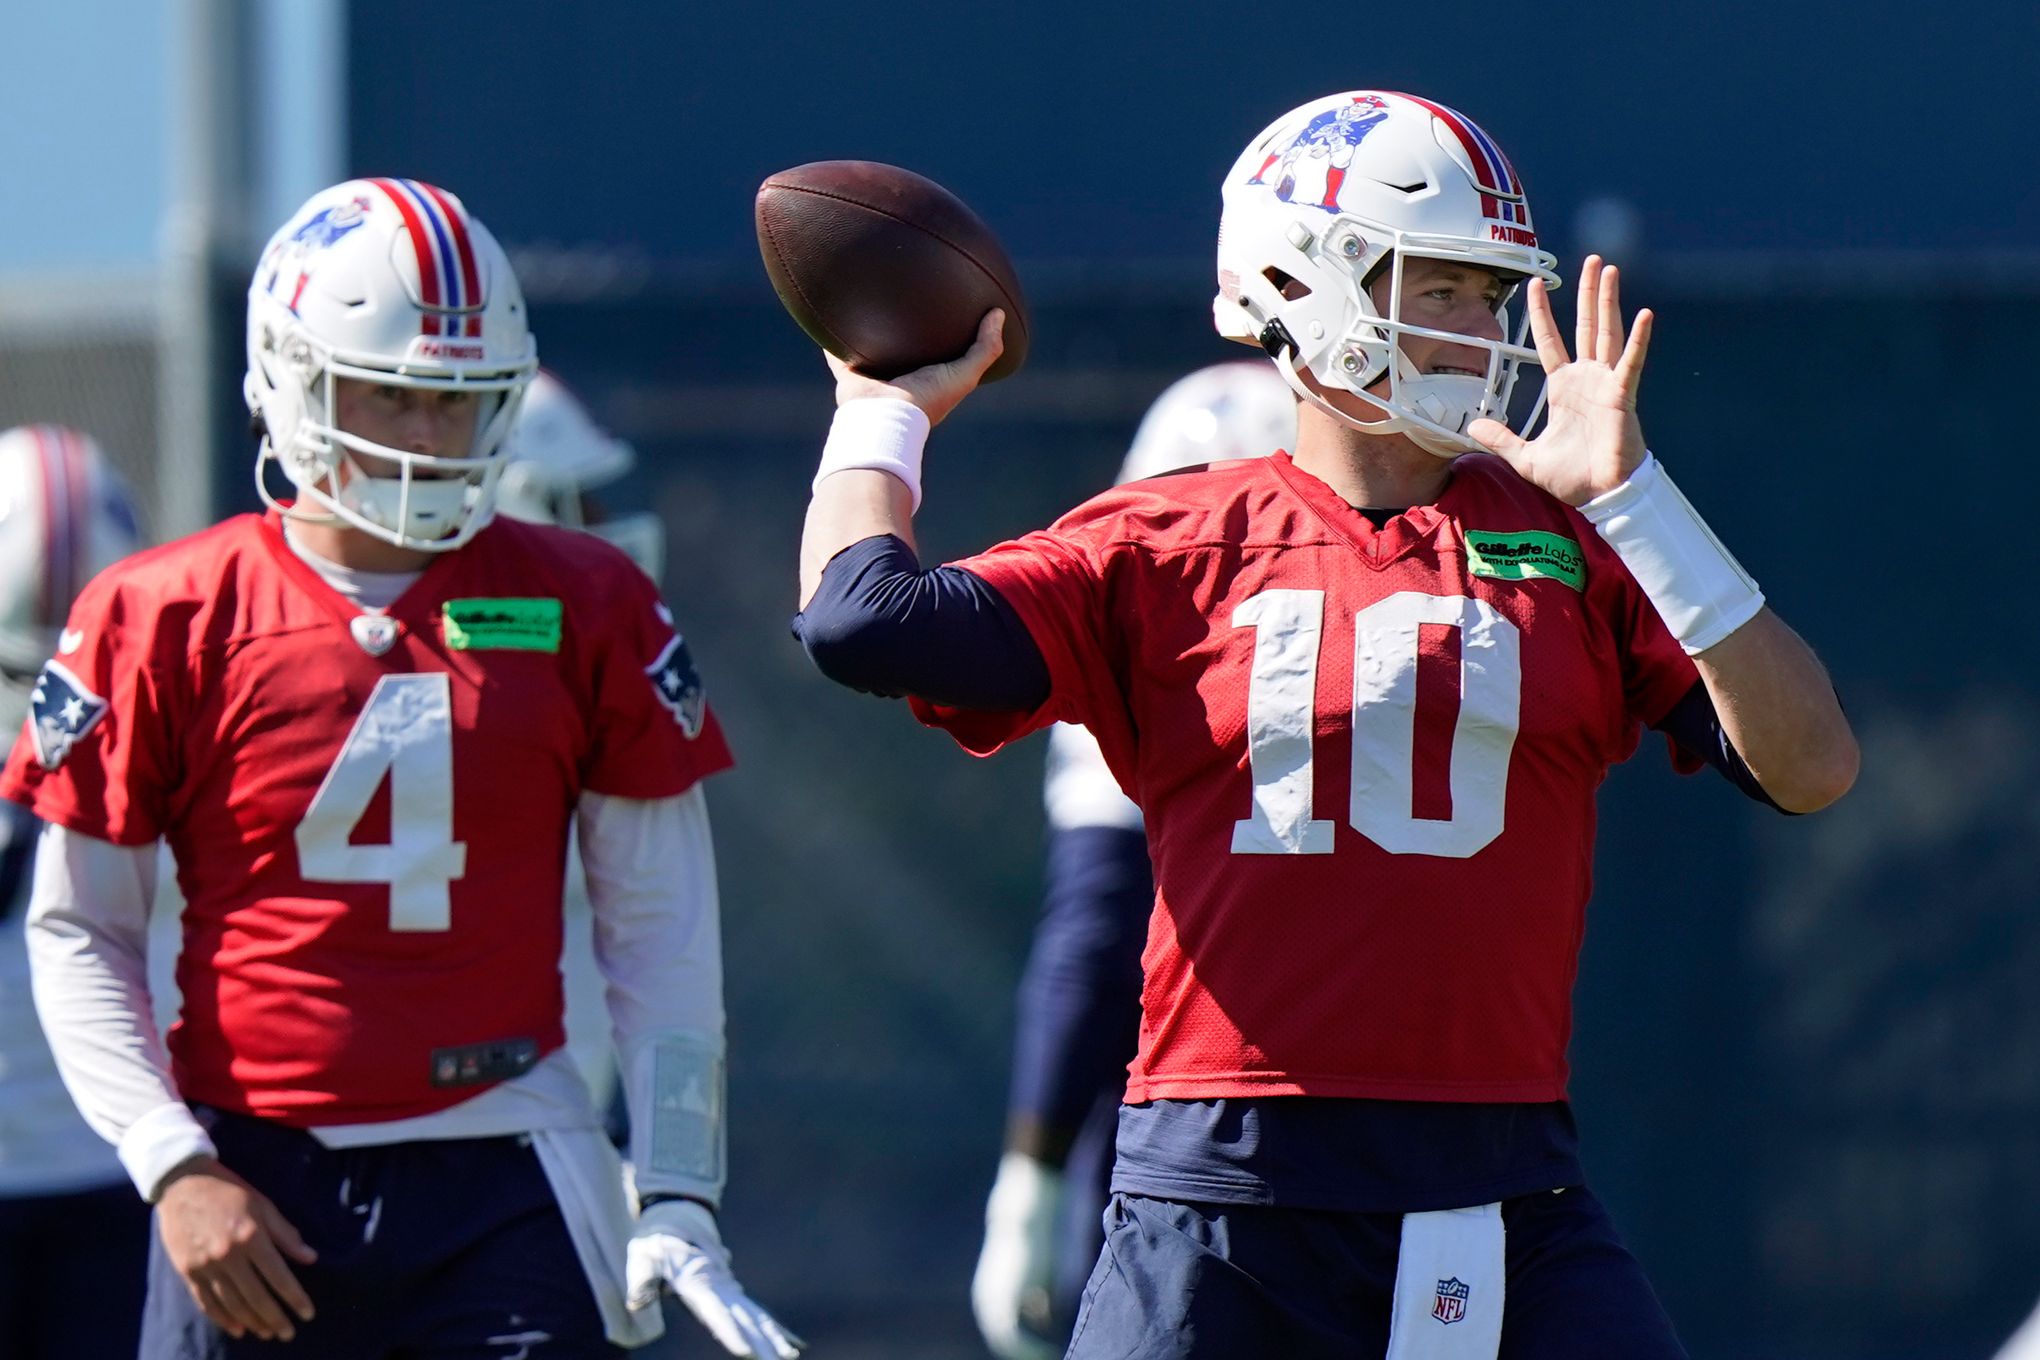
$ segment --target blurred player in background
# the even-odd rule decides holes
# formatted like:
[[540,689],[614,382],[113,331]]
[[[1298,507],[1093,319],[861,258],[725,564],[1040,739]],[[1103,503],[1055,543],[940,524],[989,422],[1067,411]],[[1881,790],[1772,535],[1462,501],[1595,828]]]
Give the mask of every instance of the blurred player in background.
[[[633,446],[598,425],[576,392],[548,368],[541,368],[535,375],[503,449],[507,464],[498,485],[497,512],[529,523],[554,524],[589,532],[620,548],[657,584],[664,564],[664,526],[656,514],[642,511],[614,517],[592,494],[630,474],[638,459]],[[566,1046],[588,1086],[595,1108],[603,1112],[610,1141],[629,1154],[629,1106],[618,1081],[602,972],[596,956],[593,918],[577,837],[569,837],[561,966],[564,988]],[[636,1351],[646,1358],[684,1354],[681,1331],[669,1325],[666,1336]],[[670,1299],[663,1306],[670,1322],[676,1309]]]
[[[1625,326],[1614,269],[1583,262],[1570,354],[1544,291],[1558,282],[1512,168],[1486,133],[1453,110],[1406,94],[1358,90],[1284,114],[1244,149],[1224,181],[1214,319],[1222,335],[1261,346],[1300,400],[1294,453],[1237,461],[1106,492],[1042,531],[926,573],[911,546],[926,433],[971,391],[999,350],[999,313],[988,314],[968,355],[883,383],[834,362],[839,404],[805,524],[798,631],[825,674],[866,691],[911,697],[916,715],[983,753],[1057,720],[1083,723],[1144,815],[1158,890],[1145,953],[1141,1039],[1120,1117],[1106,1239],[1075,1324],[1071,1356],[1669,1360],[1685,1353],[1642,1271],[1585,1182],[1566,1087],[1571,994],[1589,889],[1596,787],[1649,723],[1668,733],[1682,769],[1712,763],[1752,796],[1798,812],[1826,806],[1854,782],[1858,752],[1824,670],[1682,497],[1645,445],[1635,406],[1652,317]],[[1508,427],[1517,370],[1541,362],[1550,414],[1533,440]],[[1351,154],[1317,155],[1329,128],[1352,140]],[[1347,104],[1370,117],[1323,121]]]
[[[1117,1111],[1137,1044],[1141,951],[1154,894],[1140,811],[1121,791],[1087,730],[1060,722],[1050,732],[1044,795],[1048,821],[1044,906],[1018,993],[1014,1063],[1004,1151],[986,1213],[986,1234],[971,1289],[974,1312],[987,1345],[1004,1360],[1061,1355],[1085,1276],[1099,1251]],[[1296,401],[1286,385],[1265,363],[1231,362],[1205,368],[1170,385],[1144,415],[1116,480],[1121,484],[1214,462],[1264,455],[1294,443]]]
[[[716,877],[701,781],[730,762],[687,650],[648,577],[594,537],[492,517],[504,442],[536,363],[522,298],[502,248],[450,193],[410,180],[351,181],[315,195],[265,248],[249,291],[247,398],[264,434],[256,474],[277,463],[297,497],[132,559],[87,587],[39,681],[0,790],[44,818],[28,929],[37,1005],[71,1094],[157,1211],[141,1353],[150,1360],[271,1353],[277,1340],[295,1357],[599,1356],[658,1334],[657,1293],[670,1285],[732,1354],[790,1357],[797,1348],[732,1277],[713,1214],[724,1183],[723,1026]],[[570,821],[579,832],[633,1122],[641,1212],[634,1216],[600,1118],[561,1044],[561,895]],[[184,898],[180,1017],[163,1048],[151,1019],[142,944],[159,837],[171,848]]]
[[[0,1354],[15,1360],[67,1360],[80,1356],[132,1356],[139,1332],[148,1248],[148,1216],[111,1149],[91,1134],[65,1090],[34,1010],[23,927],[38,823],[27,809],[0,801]],[[94,575],[140,547],[136,516],[129,494],[94,441],[75,430],[34,425],[0,432],[0,722],[10,736],[22,728],[39,666],[62,649],[59,628],[79,589]]]
[[[529,523],[558,525],[591,533],[623,550],[657,584],[664,561],[664,524],[650,511],[611,518],[591,494],[631,473],[637,462],[633,446],[600,427],[575,392],[552,371],[542,367],[534,376],[503,448],[506,465],[498,485],[496,508],[500,514]],[[562,966],[565,983],[567,1044],[598,1108],[616,1113],[615,1058],[592,945],[592,922],[577,842],[571,843],[566,878],[566,922]]]
[[524,521],[584,530],[622,549],[655,583],[662,578],[665,545],[663,523],[653,511],[614,514],[591,493],[625,478],[637,464],[634,447],[599,426],[573,391],[550,370],[541,368],[533,378],[525,396],[523,408],[505,443],[506,466],[498,488],[498,511]]

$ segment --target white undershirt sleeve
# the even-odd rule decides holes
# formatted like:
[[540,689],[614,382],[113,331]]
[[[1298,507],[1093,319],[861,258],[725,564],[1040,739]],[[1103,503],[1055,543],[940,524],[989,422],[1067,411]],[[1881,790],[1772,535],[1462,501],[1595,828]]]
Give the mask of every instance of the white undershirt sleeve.
[[91,1128],[117,1147],[120,1159],[143,1197],[152,1201],[165,1173],[193,1156],[216,1154],[210,1139],[178,1094],[152,1010],[146,959],[148,915],[155,891],[157,847],[120,845],[48,824],[39,838],[26,930],[35,1005],[65,1085]]
[[699,785],[678,796],[647,801],[584,793],[578,809],[578,832],[593,914],[595,955],[603,975],[631,1125],[631,1158],[639,1194],[684,1194],[718,1205],[725,1180],[724,1075],[724,1013],[717,877],[705,797]]

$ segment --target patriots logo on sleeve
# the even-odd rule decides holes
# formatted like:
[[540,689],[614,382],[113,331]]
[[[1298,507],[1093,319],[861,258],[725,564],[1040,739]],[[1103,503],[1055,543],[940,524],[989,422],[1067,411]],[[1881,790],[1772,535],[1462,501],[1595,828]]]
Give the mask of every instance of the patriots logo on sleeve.
[[691,740],[699,734],[705,717],[705,695],[704,688],[683,637],[676,634],[661,651],[656,659],[645,671],[660,702],[670,710],[686,737]]
[[74,745],[107,713],[108,701],[94,694],[63,664],[53,660],[46,663],[31,694],[30,732],[38,759],[45,770],[54,771],[60,766]]

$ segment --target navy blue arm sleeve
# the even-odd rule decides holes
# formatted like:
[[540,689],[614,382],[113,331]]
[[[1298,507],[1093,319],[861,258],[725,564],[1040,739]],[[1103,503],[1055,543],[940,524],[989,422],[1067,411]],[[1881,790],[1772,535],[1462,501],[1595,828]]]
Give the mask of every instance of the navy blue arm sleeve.
[[1049,699],[1050,679],[1045,660],[1016,610],[983,579],[956,566],[923,571],[913,550],[894,535],[867,537],[843,550],[826,565],[814,597],[792,623],[792,630],[822,674],[850,688],[886,697],[917,696],[945,705],[997,712],[1032,712]]
[[1065,1141],[1073,1137],[1101,1096],[1119,1097],[1138,1042],[1142,950],[1153,902],[1152,873],[1144,831],[1134,827],[1080,826],[1050,832],[1044,907],[1020,985],[1009,1116],[1031,1121]]
[[1751,798],[1785,813],[1763,789],[1725,733],[1704,682],[1696,682],[1655,727],[1692,755],[1706,761]]

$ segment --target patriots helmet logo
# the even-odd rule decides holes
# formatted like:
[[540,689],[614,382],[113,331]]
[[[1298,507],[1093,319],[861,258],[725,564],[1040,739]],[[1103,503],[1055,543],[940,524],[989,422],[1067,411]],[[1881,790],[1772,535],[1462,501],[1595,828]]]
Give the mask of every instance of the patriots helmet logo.
[[705,717],[705,690],[683,637],[676,634],[661,651],[656,659],[645,671],[660,702],[671,711],[686,737],[691,740],[700,733]]
[[54,771],[60,766],[74,745],[105,715],[109,706],[106,700],[92,693],[70,670],[54,659],[46,663],[30,696],[29,730],[37,758],[45,770]]
[[292,235],[290,239],[301,246],[312,248],[328,248],[342,237],[361,225],[372,203],[365,196],[355,196],[347,202],[328,207],[308,218]]
[[[1305,202],[1333,213],[1339,210],[1338,196],[1357,148],[1366,137],[1389,116],[1389,105],[1378,95],[1362,93],[1349,102],[1315,116],[1288,145],[1272,152],[1247,183],[1264,185],[1273,174],[1276,197],[1285,202]],[[1314,189],[1315,201],[1296,199],[1299,171],[1314,167],[1322,176],[1322,190]]]

